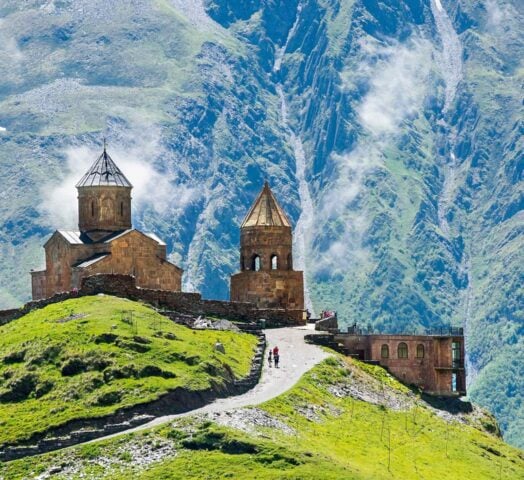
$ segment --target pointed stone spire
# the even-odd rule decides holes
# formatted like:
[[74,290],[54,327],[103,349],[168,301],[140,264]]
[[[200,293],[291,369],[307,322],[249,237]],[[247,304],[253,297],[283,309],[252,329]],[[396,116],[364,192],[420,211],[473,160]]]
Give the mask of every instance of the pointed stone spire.
[[290,222],[283,210],[278,203],[274,195],[269,186],[269,184],[266,180],[264,186],[244,220],[240,228],[259,226],[272,226],[291,227]]
[[132,188],[132,185],[108,154],[106,148],[106,142],[104,138],[104,148],[103,152],[100,156],[77,184],[76,188],[85,187],[108,186],[116,186]]

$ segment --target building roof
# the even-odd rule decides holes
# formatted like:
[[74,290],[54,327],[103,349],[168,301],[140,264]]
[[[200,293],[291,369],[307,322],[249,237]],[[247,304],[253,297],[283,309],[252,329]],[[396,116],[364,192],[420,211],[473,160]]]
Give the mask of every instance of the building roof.
[[144,234],[154,240],[160,245],[165,246],[166,244],[164,241],[159,238],[156,234],[149,232],[143,232]]
[[291,227],[290,221],[280,206],[271,190],[267,181],[266,181],[262,190],[242,223],[241,228],[256,226],[278,226]]
[[85,268],[96,263],[109,256],[111,255],[108,253],[101,253],[93,256],[87,259],[82,261],[74,266],[76,268]]
[[58,233],[70,244],[86,244],[93,242],[86,236],[77,231],[57,230],[57,234]]
[[132,185],[115,163],[109,155],[104,146],[104,151],[91,167],[76,185],[77,188],[82,187],[105,186],[116,186],[132,188]]
[[153,240],[159,244],[164,246],[166,245],[155,233],[143,232],[133,229],[128,229],[109,233],[109,234],[96,241],[89,237],[88,233],[82,233],[78,231],[57,230],[55,233],[61,235],[70,245],[85,245],[97,243],[109,243],[134,231],[135,231]]

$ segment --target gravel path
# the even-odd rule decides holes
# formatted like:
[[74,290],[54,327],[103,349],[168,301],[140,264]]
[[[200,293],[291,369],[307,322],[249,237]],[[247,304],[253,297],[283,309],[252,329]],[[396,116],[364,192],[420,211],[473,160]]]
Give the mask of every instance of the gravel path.
[[191,415],[204,413],[223,412],[243,407],[256,405],[262,403],[278,396],[291,388],[300,378],[305,373],[329,355],[318,346],[306,344],[304,340],[304,335],[314,333],[311,327],[294,327],[292,328],[269,329],[265,331],[268,348],[279,347],[280,355],[280,368],[269,368],[266,356],[260,381],[254,388],[242,395],[219,399],[201,408],[175,415],[162,416],[142,425],[121,432],[96,439],[85,443],[91,443],[125,434],[142,430],[163,424],[177,418]]

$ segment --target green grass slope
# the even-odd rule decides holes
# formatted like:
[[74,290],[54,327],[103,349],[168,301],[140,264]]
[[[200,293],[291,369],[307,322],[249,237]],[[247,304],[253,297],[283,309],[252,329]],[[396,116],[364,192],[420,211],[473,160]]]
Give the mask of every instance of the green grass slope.
[[[257,339],[250,335],[224,331],[195,331],[175,324],[149,307],[135,302],[108,296],[97,296],[67,300],[33,312],[0,328],[0,445],[29,438],[34,433],[43,431],[73,419],[103,416],[120,408],[150,401],[179,386],[197,391],[206,389],[214,382],[220,384],[232,374],[237,378],[248,375]],[[213,346],[217,340],[225,345],[225,354],[214,351]]]
[[144,479],[338,479],[432,479],[437,478],[460,479],[519,479],[524,475],[524,454],[488,432],[497,428],[490,416],[476,408],[471,413],[453,415],[434,409],[378,367],[371,367],[340,357],[326,360],[306,374],[296,386],[285,394],[257,408],[253,407],[227,414],[183,418],[162,427],[37,457],[12,462],[0,468],[0,477],[13,479],[32,478],[74,479],[78,478],[115,479],[137,478]]

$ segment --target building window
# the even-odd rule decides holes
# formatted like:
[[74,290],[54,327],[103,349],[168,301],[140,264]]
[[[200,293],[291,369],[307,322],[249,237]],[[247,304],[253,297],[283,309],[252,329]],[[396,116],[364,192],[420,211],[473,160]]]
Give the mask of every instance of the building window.
[[452,367],[456,368],[461,366],[461,349],[460,342],[452,342]]
[[383,344],[381,348],[381,358],[389,358],[389,347],[387,344]]
[[94,205],[94,201],[91,201],[91,216],[94,217],[95,213]]
[[453,392],[457,392],[458,388],[457,387],[457,375],[456,373],[452,373],[451,384],[451,391]]
[[120,204],[120,216],[123,216],[124,214],[124,204],[122,201]]
[[241,271],[244,271],[245,269],[245,261],[244,256],[241,256],[240,267],[241,267]]
[[417,347],[416,354],[417,358],[424,358],[424,345],[422,344],[418,344]]
[[402,342],[398,344],[398,358],[408,358],[408,347],[406,343]]
[[287,266],[288,270],[292,270],[293,268],[292,254],[290,252],[287,257]]
[[278,268],[278,256],[276,255],[272,255],[271,258],[271,269],[273,270],[277,270]]
[[251,268],[253,271],[260,271],[261,269],[261,260],[260,256],[256,255],[254,255],[252,259],[252,263]]

